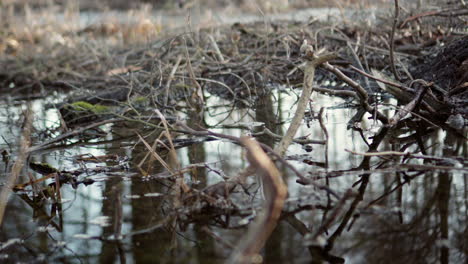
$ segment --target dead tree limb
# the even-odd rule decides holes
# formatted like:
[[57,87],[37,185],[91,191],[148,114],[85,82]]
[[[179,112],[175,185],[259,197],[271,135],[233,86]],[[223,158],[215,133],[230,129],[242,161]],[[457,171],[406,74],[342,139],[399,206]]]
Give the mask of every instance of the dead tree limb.
[[357,93],[360,99],[360,102],[366,111],[373,115],[375,114],[376,118],[384,124],[388,124],[388,118],[384,115],[378,111],[368,103],[369,96],[368,95],[367,91],[358,83],[347,76],[336,67],[331,65],[327,62],[322,65],[326,70],[327,70],[333,73],[340,79],[346,83],[354,89]]
[[20,174],[25,162],[29,155],[28,149],[31,143],[31,133],[32,129],[33,113],[31,109],[31,105],[28,103],[28,108],[25,114],[24,126],[21,137],[19,153],[18,154],[15,162],[12,167],[11,171],[6,180],[6,184],[2,188],[0,194],[0,227],[3,220],[6,207],[8,202],[8,198],[17,179]]

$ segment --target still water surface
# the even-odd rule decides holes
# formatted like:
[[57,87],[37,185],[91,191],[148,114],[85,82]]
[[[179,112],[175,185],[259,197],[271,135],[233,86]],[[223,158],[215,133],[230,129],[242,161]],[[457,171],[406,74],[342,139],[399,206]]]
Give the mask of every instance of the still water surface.
[[[134,129],[120,126],[103,126],[104,138],[86,143],[32,154],[31,161],[46,162],[61,170],[83,169],[88,172],[79,175],[79,179],[90,178],[96,182],[87,186],[80,184],[75,190],[69,183],[62,187],[62,216],[53,214],[51,208],[52,201],[32,202],[31,191],[11,195],[0,235],[0,258],[6,262],[101,263],[220,263],[229,256],[231,249],[226,244],[235,245],[245,231],[245,226],[253,217],[256,211],[246,210],[244,217],[232,217],[224,226],[213,223],[212,219],[183,222],[170,221],[162,223],[174,208],[172,202],[174,194],[170,187],[173,183],[164,167],[155,160],[145,163],[147,175],[138,170],[136,166],[148,152],[136,138]],[[368,148],[359,132],[347,129],[347,123],[356,110],[344,106],[342,99],[315,94],[310,115],[315,115],[324,107],[323,122],[329,134],[328,146],[314,144],[310,150],[299,144],[292,145],[287,154],[291,163],[303,173],[318,177],[337,170],[336,175],[319,181],[342,195],[349,187],[363,195],[358,199],[349,199],[323,238],[333,237],[333,248],[329,253],[339,261],[344,260],[348,263],[459,263],[466,261],[467,209],[467,172],[462,170],[424,170],[396,169],[388,165],[380,167],[382,158],[371,158],[366,172],[362,164],[364,158],[346,151],[366,152]],[[280,167],[289,186],[289,193],[285,213],[307,205],[314,208],[297,213],[293,219],[283,219],[274,231],[263,252],[264,263],[310,263],[312,259],[308,246],[318,242],[305,239],[298,226],[314,231],[323,223],[326,210],[320,209],[330,202],[326,194],[311,187],[297,184],[295,174]],[[285,89],[260,99],[253,108],[230,109],[230,103],[207,94],[207,110],[204,115],[208,124],[241,125],[252,129],[224,128],[217,127],[214,131],[236,136],[254,133],[262,123],[272,131],[282,135],[293,114],[297,91]],[[186,171],[183,175],[188,186],[199,189],[235,175],[247,165],[242,148],[226,140],[200,141],[176,151],[181,169],[196,164],[205,164]],[[13,107],[3,104],[0,110],[1,148],[14,152],[21,132],[21,104]],[[429,156],[466,156],[466,143],[442,131],[434,131],[423,138]],[[33,102],[36,131],[56,126],[58,121],[56,110],[44,108],[53,98]],[[303,124],[297,135],[319,140],[326,138],[317,118]],[[253,200],[234,195],[233,202],[240,208],[259,208],[261,197],[258,193]],[[77,155],[101,156],[118,155],[118,160],[95,163],[76,160]],[[379,150],[398,150],[404,143],[388,135],[380,146]],[[368,139],[379,131],[379,125],[364,120],[361,125],[364,136]],[[4,162],[0,166],[2,180],[8,174],[10,165]],[[259,140],[270,145],[276,144],[270,137],[260,136]],[[405,151],[417,151],[417,143],[410,141]],[[394,190],[406,177],[411,177],[410,183]],[[26,168],[20,182],[27,181],[26,172],[42,177]],[[191,116],[180,115],[190,126]],[[107,168],[96,173],[92,170],[98,167]],[[416,159],[415,164],[430,164]],[[40,137],[36,132],[35,144]],[[411,134],[410,130],[399,138]],[[381,200],[375,200],[387,193]]]

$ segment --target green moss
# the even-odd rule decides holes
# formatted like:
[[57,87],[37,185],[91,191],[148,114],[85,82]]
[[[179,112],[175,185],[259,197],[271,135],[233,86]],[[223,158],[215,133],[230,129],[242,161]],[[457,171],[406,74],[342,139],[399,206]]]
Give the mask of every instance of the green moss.
[[149,101],[148,97],[140,96],[136,97],[133,100],[133,102],[137,104],[141,104],[145,103]]
[[110,107],[97,104],[95,105],[94,106],[94,112],[97,113],[102,113],[109,112],[110,108]]
[[70,108],[75,111],[83,111],[90,112],[96,114],[101,114],[107,112],[109,112],[110,107],[97,104],[94,105],[87,102],[81,101],[80,101],[70,104]]

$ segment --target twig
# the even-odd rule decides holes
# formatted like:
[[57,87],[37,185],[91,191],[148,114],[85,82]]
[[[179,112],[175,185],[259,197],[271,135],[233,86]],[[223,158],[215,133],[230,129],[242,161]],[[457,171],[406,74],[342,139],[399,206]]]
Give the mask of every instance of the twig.
[[430,16],[434,16],[451,17],[468,15],[468,10],[464,9],[444,9],[446,10],[430,11],[426,12],[409,17],[403,21],[399,27],[399,28],[403,28],[408,22],[415,20],[419,18]]
[[[421,159],[426,160],[443,161],[449,163],[453,163],[457,161],[453,158],[439,157],[427,155],[417,155],[409,153],[394,151],[369,152],[365,153],[352,151],[347,149],[344,150],[355,155],[358,155],[366,157],[383,156],[398,156],[405,157],[405,159]],[[468,170],[468,167],[463,169]],[[399,164],[402,165],[404,164]]]
[[408,93],[414,93],[414,89],[408,87],[397,83],[393,82],[380,78],[374,76],[365,72],[365,71],[359,69],[351,65],[350,64],[349,68],[369,78],[374,80],[385,84],[388,85],[399,88],[404,91]]
[[419,104],[421,102],[424,95],[427,90],[428,86],[427,85],[423,85],[418,91],[414,99],[397,112],[389,121],[389,125],[391,126],[395,126],[400,120],[408,114],[412,112]]
[[184,37],[185,47],[185,52],[187,63],[186,67],[189,74],[191,80],[195,87],[194,91],[192,93],[190,103],[192,105],[198,110],[201,118],[203,119],[203,108],[200,106],[204,104],[203,90],[200,84],[197,80],[192,66],[191,61],[188,50],[186,39]]
[[116,118],[115,119],[111,119],[105,120],[91,124],[85,127],[78,128],[72,131],[62,134],[61,135],[42,143],[42,144],[30,147],[27,150],[28,154],[42,149],[52,144],[60,141],[65,139],[79,134],[89,129],[100,126],[105,124],[112,123],[120,121],[122,121],[122,119]]
[[314,241],[322,234],[332,225],[334,220],[337,219],[337,218],[343,207],[348,199],[357,195],[351,190],[353,189],[348,189],[341,199],[338,201],[329,217],[323,222],[323,223],[315,232],[311,237],[311,240]]
[[225,63],[225,61],[224,57],[219,48],[217,44],[212,35],[208,35],[208,37],[210,41],[210,42],[214,49],[221,63]]
[[200,229],[204,232],[215,239],[218,242],[224,246],[229,249],[233,249],[235,246],[218,235],[209,228],[206,226],[204,226]]
[[335,74],[338,78],[342,80],[355,89],[360,99],[360,102],[363,107],[371,114],[376,114],[376,118],[384,124],[388,124],[388,118],[373,107],[369,105],[368,100],[368,95],[365,89],[358,83],[353,80],[347,76],[337,68],[331,65],[327,62],[322,65],[322,66],[329,71]]
[[[385,89],[382,86],[381,89],[397,98],[399,100],[405,102],[410,102],[412,97],[415,92],[415,90],[409,87],[393,82],[369,74],[354,67],[355,66],[350,66],[351,69],[367,77],[379,82],[386,84]],[[430,94],[430,101],[426,102],[427,101],[422,101],[423,107],[432,113],[436,113],[434,109],[431,105],[435,106],[438,108],[440,108],[437,98],[434,97],[433,94]],[[377,71],[373,71],[373,75],[382,75]],[[395,87],[401,90],[394,89],[390,87]],[[412,81],[415,82],[416,80]]]
[[392,25],[392,29],[390,37],[390,62],[392,71],[396,80],[400,81],[401,79],[396,69],[395,63],[394,50],[395,40],[394,42],[394,37],[399,16],[399,4],[398,0],[394,0],[395,10],[393,23]]
[[[251,135],[256,137],[262,135],[267,135],[273,138],[278,139],[282,139],[283,137],[277,134],[272,132],[270,129],[266,128],[262,129],[264,130],[254,133]],[[293,142],[300,144],[316,144],[325,145],[327,141],[321,140],[302,139],[295,138],[297,139],[293,139]]]
[[[136,133],[139,138],[148,150],[151,155],[157,160],[158,160],[163,167],[172,174],[174,174],[174,172],[170,166],[166,163],[162,157],[158,154],[156,152],[154,149],[155,144],[152,145],[154,146],[150,146],[144,138],[138,133]],[[139,165],[139,167],[141,166],[144,160],[142,160]]]
[[173,67],[168,78],[165,89],[165,100],[164,102],[166,107],[168,104],[169,92],[172,80],[174,79],[174,76],[177,70],[182,59],[181,55],[179,55],[176,60],[176,62]]
[[[345,38],[339,36],[333,35],[327,35],[324,37],[329,38],[335,40],[341,41],[348,42],[353,45],[360,46],[366,48],[366,49],[381,53],[387,55],[389,55],[389,51],[388,49],[384,49],[368,45],[361,43],[362,44],[354,42],[353,42]],[[417,56],[409,54],[400,52],[393,52],[399,56],[410,57],[416,58],[415,57]]]
[[[436,124],[432,122],[428,119],[421,115],[417,113],[413,112],[412,115],[414,115],[418,117],[419,118],[420,118],[432,126],[437,127],[439,126],[437,125]],[[386,106],[393,107],[393,108],[401,110],[403,108],[392,104],[390,104],[385,103],[381,105]],[[424,105],[424,102],[423,103]]]
[[328,94],[332,96],[348,96],[353,97],[357,99],[359,99],[359,97],[356,93],[356,92],[345,90],[335,90],[326,88],[318,87],[314,87],[314,91]]

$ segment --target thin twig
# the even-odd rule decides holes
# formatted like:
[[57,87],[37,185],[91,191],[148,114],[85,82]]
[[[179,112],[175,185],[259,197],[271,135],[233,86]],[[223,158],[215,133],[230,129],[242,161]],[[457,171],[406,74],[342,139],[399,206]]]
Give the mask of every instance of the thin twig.
[[218,45],[214,39],[212,35],[208,35],[208,37],[210,41],[210,42],[213,47],[214,48],[219,60],[220,60],[220,63],[225,63],[225,61],[224,57],[219,48]]
[[174,76],[177,70],[182,59],[181,55],[179,55],[176,60],[176,62],[173,67],[168,78],[165,88],[165,100],[164,102],[166,107],[168,104],[169,92],[172,80],[174,79]]
[[399,4],[398,0],[394,0],[395,10],[391,33],[390,38],[390,62],[392,71],[396,80],[400,81],[401,79],[398,73],[395,65],[394,48],[395,43],[394,38],[394,37],[399,16]]

